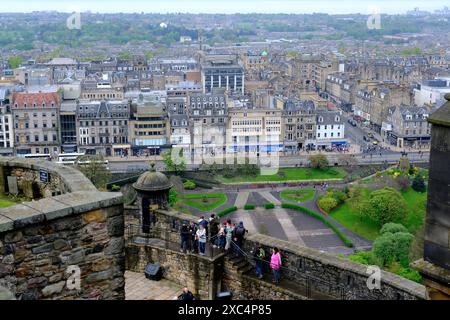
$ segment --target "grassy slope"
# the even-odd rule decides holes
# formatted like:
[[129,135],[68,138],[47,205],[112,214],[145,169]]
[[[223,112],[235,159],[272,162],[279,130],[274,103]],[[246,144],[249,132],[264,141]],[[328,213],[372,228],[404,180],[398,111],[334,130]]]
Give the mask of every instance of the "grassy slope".
[[[202,211],[209,211],[221,206],[227,202],[227,198],[225,194],[221,193],[211,193],[207,194],[185,194],[181,196],[180,200],[185,204]],[[205,197],[211,200],[211,202],[203,203],[202,200]]]
[[[361,222],[357,215],[353,213],[348,203],[347,202],[329,214],[330,216],[337,221],[350,230],[369,240],[373,240],[379,235],[379,226],[373,221],[365,217]],[[417,193],[412,188],[408,188],[408,190],[402,193],[403,196],[408,204],[409,210],[407,218],[403,223],[412,234],[423,224],[425,213],[425,209],[426,193]]]
[[16,202],[9,200],[6,196],[2,195],[0,195],[0,208],[3,208],[11,206],[16,204]]
[[322,170],[313,168],[283,168],[278,171],[284,174],[282,177],[277,174],[271,175],[243,176],[239,176],[231,178],[226,178],[222,176],[218,177],[220,181],[225,183],[244,182],[254,182],[277,181],[286,181],[328,179],[341,179],[347,175],[347,173],[344,169],[340,168],[331,168],[326,170]]
[[[306,202],[311,200],[314,198],[315,190],[311,189],[300,189],[296,190],[282,190],[280,194],[281,198],[283,199],[290,200],[298,202]],[[296,192],[300,192],[300,195],[297,195]]]

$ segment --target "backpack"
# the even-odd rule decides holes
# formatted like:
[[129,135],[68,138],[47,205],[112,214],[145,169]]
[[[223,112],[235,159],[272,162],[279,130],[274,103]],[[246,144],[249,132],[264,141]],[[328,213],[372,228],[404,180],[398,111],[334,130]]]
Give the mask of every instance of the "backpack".
[[235,230],[235,236],[238,237],[243,237],[245,233],[245,228],[240,226],[238,226]]

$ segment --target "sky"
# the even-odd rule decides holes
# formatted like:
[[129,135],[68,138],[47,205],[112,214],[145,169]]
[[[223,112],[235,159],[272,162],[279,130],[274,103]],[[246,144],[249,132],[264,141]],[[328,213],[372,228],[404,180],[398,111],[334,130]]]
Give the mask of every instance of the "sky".
[[322,0],[5,0],[9,3],[0,7],[0,12],[25,12],[40,11],[81,12],[88,11],[106,13],[129,12],[162,13],[224,13],[228,14],[235,13],[312,13],[316,12],[333,14],[356,13],[371,14],[376,10],[377,12],[394,14],[399,13],[404,13],[417,7],[423,10],[433,11],[450,5],[450,0]]

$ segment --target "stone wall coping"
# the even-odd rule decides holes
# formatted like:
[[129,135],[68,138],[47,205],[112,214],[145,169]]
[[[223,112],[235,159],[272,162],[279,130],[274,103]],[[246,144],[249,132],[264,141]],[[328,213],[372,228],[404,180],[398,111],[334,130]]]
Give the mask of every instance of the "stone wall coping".
[[[302,246],[261,234],[250,234],[245,238],[248,240],[270,246],[276,247],[283,251],[287,251],[296,255],[320,262],[324,265],[330,265],[343,270],[358,274],[368,278],[368,274],[366,273],[367,267],[361,264],[340,258],[334,255],[312,248]],[[421,299],[426,299],[426,291],[425,286],[399,276],[392,273],[381,270],[381,279],[382,283],[398,288],[412,295]]]
[[16,167],[38,171],[41,170],[45,170],[52,174],[57,175],[68,188],[69,192],[86,191],[97,191],[96,187],[91,182],[88,178],[84,176],[81,172],[74,168],[58,164],[45,160],[29,159],[14,157],[0,157],[0,166],[9,167]]
[[123,195],[119,192],[101,192],[96,190],[95,192],[89,191],[79,191],[42,199],[37,201],[26,202],[10,207],[0,209],[0,232],[5,232],[64,217],[102,208],[123,204]]

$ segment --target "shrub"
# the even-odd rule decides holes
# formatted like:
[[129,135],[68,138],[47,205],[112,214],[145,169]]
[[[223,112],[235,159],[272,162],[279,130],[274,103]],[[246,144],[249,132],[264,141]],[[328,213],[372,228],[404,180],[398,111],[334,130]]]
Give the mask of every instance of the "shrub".
[[404,175],[399,175],[395,180],[397,184],[401,190],[406,190],[410,185],[410,181],[408,176]]
[[385,188],[374,191],[370,194],[368,204],[366,210],[367,213],[370,218],[382,225],[389,222],[402,221],[406,217],[407,213],[407,204],[405,200],[402,196],[398,191],[394,189],[389,187],[385,187]]
[[402,267],[408,267],[409,263],[409,250],[412,242],[415,237],[409,233],[403,232],[392,233],[390,232],[386,232],[380,236],[374,241],[373,246],[373,251],[374,255],[378,258],[383,266],[386,266],[394,262],[398,261]]
[[387,223],[385,224],[384,224],[380,231],[380,234],[384,234],[389,232],[394,234],[400,232],[408,232],[407,228],[402,225],[403,224],[393,223]]
[[168,201],[170,206],[176,205],[175,204],[178,200],[178,194],[174,188],[171,188],[169,191],[169,197]]
[[356,253],[348,256],[349,260],[355,262],[360,263],[366,265],[378,265],[377,260],[372,251],[361,251]]
[[272,209],[276,206],[272,203],[267,203],[264,205],[265,209]]
[[195,182],[191,181],[192,180],[188,180],[183,183],[184,189],[189,190],[193,190],[197,187],[196,186]]
[[121,188],[119,188],[121,187],[115,184],[113,184],[111,188],[111,191],[116,192],[116,191],[120,191]]
[[422,193],[426,191],[426,186],[424,180],[422,176],[418,174],[413,180],[411,185],[412,189],[418,192]]
[[320,208],[327,212],[329,212],[333,209],[338,205],[338,202],[332,197],[326,196],[319,198],[317,203]]
[[226,208],[218,212],[216,215],[220,218],[224,216],[225,216],[225,215],[238,210],[239,209],[235,206],[227,208]]
[[247,204],[245,205],[244,206],[244,210],[251,210],[255,209],[255,205],[253,204]]
[[320,220],[334,231],[336,234],[343,242],[347,247],[353,247],[353,243],[332,223],[323,216],[307,208],[292,204],[288,203],[282,203],[282,208],[291,209],[299,211],[309,215]]
[[323,169],[329,166],[329,164],[328,160],[326,156],[322,154],[315,154],[317,155],[312,155],[308,157],[311,167],[319,169]]

